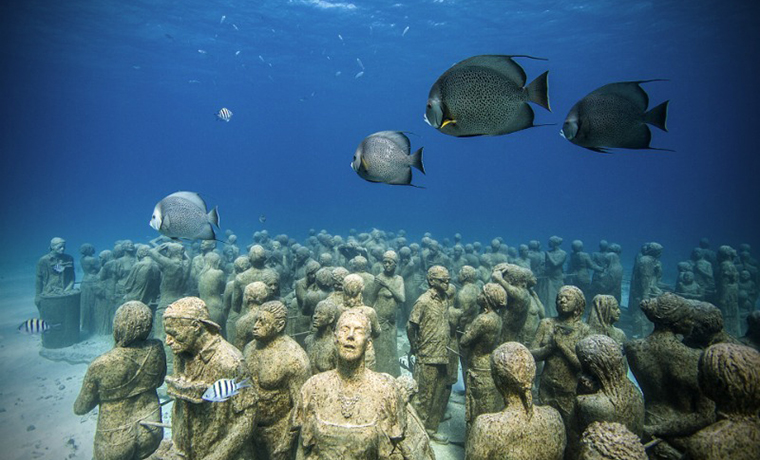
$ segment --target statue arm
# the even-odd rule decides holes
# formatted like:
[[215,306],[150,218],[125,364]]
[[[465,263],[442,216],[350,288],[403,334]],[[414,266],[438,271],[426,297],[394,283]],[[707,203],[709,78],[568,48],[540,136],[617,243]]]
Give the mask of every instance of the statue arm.
[[464,333],[460,339],[460,346],[468,348],[482,335],[482,327],[481,329],[479,318],[476,318],[471,324],[466,327]]
[[74,404],[74,413],[77,415],[85,415],[100,404],[97,380],[93,376],[93,366],[98,366],[95,362],[93,365],[88,369],[84,378],[80,392]]
[[548,320],[542,320],[536,332],[535,338],[530,350],[536,362],[545,360],[554,350],[554,345],[552,325]]

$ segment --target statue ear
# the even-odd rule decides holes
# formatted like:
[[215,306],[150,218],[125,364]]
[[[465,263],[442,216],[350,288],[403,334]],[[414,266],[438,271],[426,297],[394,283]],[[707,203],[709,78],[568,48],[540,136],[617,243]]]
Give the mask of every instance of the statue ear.
[[286,322],[284,319],[277,320],[277,324],[276,322],[278,332],[281,332],[285,330]]

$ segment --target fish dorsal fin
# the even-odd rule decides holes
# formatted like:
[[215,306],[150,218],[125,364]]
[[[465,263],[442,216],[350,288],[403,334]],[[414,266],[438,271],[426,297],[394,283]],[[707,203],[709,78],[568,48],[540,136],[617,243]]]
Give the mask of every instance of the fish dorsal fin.
[[644,80],[642,81],[634,81],[613,83],[605,85],[595,90],[591,94],[599,95],[614,94],[625,98],[634,104],[643,112],[645,112],[649,103],[649,99],[647,94],[640,84],[655,81],[665,81],[663,80]]
[[200,196],[200,195],[195,192],[183,191],[179,191],[172,194],[167,197],[177,197],[185,199],[193,203],[202,209],[205,214],[207,207],[205,202]]
[[374,136],[382,137],[391,141],[406,153],[408,154],[411,150],[411,146],[410,142],[408,138],[403,132],[397,131],[382,131],[371,135]]
[[481,55],[472,57],[460,62],[455,66],[477,66],[487,68],[497,72],[505,76],[517,84],[521,87],[525,86],[527,79],[526,73],[521,66],[512,59],[513,56],[505,55]]

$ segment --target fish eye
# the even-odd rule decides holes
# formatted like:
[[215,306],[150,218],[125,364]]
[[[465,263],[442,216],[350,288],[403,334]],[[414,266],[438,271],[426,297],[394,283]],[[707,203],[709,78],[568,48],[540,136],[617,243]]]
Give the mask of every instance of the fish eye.
[[427,109],[432,108],[432,104],[431,103],[427,103],[427,108],[429,108]]

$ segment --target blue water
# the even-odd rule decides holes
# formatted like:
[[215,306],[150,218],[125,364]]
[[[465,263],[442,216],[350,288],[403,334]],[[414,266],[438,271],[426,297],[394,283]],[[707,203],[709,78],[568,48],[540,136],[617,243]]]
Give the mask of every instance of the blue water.
[[[671,272],[703,235],[714,245],[748,243],[760,249],[758,214],[760,186],[756,136],[760,103],[755,66],[760,61],[757,2],[736,0],[654,1],[487,1],[337,2],[318,0],[268,1],[207,1],[17,0],[0,6],[0,134],[2,205],[0,229],[0,265],[30,272],[52,236],[66,237],[72,255],[84,241],[104,250],[123,237],[143,243],[157,235],[147,224],[156,201],[176,190],[197,190],[220,209],[223,229],[233,229],[247,245],[254,231],[262,229],[303,239],[310,227],[344,235],[351,229],[406,229],[414,240],[427,230],[440,240],[460,231],[467,242],[502,236],[511,245],[559,234],[568,243],[578,237],[592,250],[601,237],[623,244],[623,261],[628,265],[643,242],[655,240],[664,244],[663,265]],[[429,87],[451,64],[476,54],[531,54],[549,61],[519,60],[531,80],[548,69],[552,113],[535,106],[536,123],[554,123],[505,136],[458,139],[444,135],[423,123],[423,115]],[[596,154],[566,142],[558,133],[567,111],[578,99],[607,82],[658,78],[670,79],[645,85],[652,106],[670,98],[669,134],[653,128],[653,145],[676,152],[621,151],[613,155]],[[424,146],[427,176],[414,171],[414,182],[426,190],[365,183],[348,166],[356,147],[366,135],[382,130],[409,130],[413,149]],[[219,122],[212,115],[224,106],[235,113],[230,123]]]

